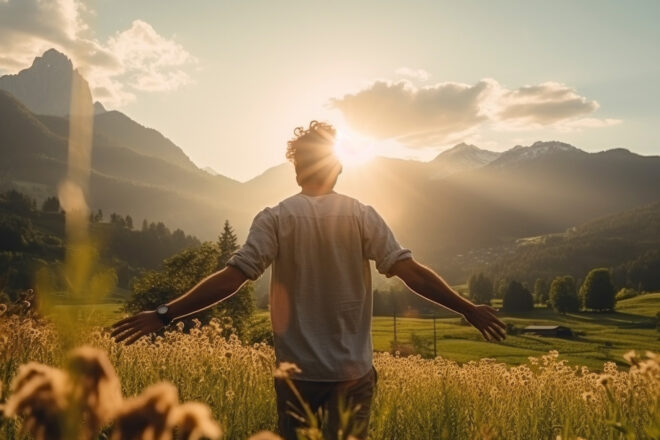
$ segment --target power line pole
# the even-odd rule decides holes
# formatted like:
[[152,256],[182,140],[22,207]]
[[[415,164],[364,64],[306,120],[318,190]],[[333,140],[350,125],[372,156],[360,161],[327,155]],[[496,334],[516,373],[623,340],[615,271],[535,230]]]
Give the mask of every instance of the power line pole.
[[433,334],[434,358],[437,357],[437,341],[436,322],[436,316],[434,313],[433,318]]
[[397,327],[396,312],[396,308],[394,308],[393,313],[393,321],[394,341],[394,350],[395,352],[398,348],[397,335]]

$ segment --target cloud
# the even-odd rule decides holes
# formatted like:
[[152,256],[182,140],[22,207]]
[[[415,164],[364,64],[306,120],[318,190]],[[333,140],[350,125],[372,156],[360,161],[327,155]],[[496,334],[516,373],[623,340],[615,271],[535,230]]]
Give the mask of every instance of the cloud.
[[141,20],[135,20],[129,29],[118,33],[108,40],[108,49],[119,58],[126,73],[125,75],[137,90],[152,91],[172,90],[190,82],[190,78],[180,67],[196,61],[180,44],[159,35],[151,25]]
[[139,91],[154,92],[174,90],[192,81],[184,69],[197,61],[179,43],[162,36],[147,22],[136,19],[128,29],[117,32],[103,43],[96,38],[84,19],[91,13],[80,0],[0,0],[0,71],[11,72],[29,66],[34,58],[53,46],[70,57],[76,66],[90,83],[94,97],[111,106],[120,106],[135,98],[134,93]]
[[350,126],[358,131],[379,139],[394,139],[411,146],[428,146],[429,142],[441,142],[455,134],[468,132],[488,119],[481,109],[481,103],[493,85],[490,80],[485,80],[471,86],[466,84],[449,82],[418,88],[406,79],[394,82],[377,81],[357,93],[346,95],[342,98],[331,100],[330,105],[340,110]]
[[557,82],[547,82],[534,86],[525,86],[515,90],[505,90],[498,99],[499,113],[495,118],[501,121],[508,121],[524,125],[550,125],[565,120],[594,112],[599,106],[597,102],[579,95],[575,90]]
[[421,81],[425,81],[429,79],[430,75],[426,70],[422,69],[412,69],[408,67],[399,67],[395,72],[396,75],[404,77]]
[[549,82],[512,89],[507,89],[493,79],[484,79],[473,85],[450,82],[421,87],[417,87],[407,79],[393,82],[380,80],[372,83],[358,92],[330,100],[330,106],[339,110],[347,122],[354,130],[378,139],[393,139],[409,147],[427,147],[445,145],[470,135],[487,125],[500,130],[526,130],[544,127],[553,127],[564,131],[607,126],[622,122],[615,119],[601,119],[584,117],[598,109],[598,103],[578,94],[576,90],[558,82]]

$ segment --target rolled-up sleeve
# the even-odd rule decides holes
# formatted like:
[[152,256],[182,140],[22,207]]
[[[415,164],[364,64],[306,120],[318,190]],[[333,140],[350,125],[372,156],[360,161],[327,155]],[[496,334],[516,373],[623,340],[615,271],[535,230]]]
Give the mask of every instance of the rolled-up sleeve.
[[410,250],[402,247],[396,240],[391,230],[380,215],[370,206],[365,206],[362,213],[362,220],[363,250],[365,258],[370,259],[375,261],[378,272],[389,277],[393,275],[389,272],[396,261],[412,258],[412,254]]
[[245,244],[231,256],[227,263],[228,266],[232,266],[238,269],[244,273],[248,279],[254,280],[258,279],[272,262],[278,251],[278,243],[276,219],[271,208],[266,208],[257,214],[253,221]]

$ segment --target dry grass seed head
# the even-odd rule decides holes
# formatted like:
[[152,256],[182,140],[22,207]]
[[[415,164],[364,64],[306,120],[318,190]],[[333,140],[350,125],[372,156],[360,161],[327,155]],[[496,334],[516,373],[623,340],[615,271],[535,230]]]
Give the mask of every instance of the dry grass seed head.
[[115,424],[110,440],[171,440],[172,436],[173,420],[170,413],[178,404],[178,396],[176,387],[169,383],[163,382],[149,387],[141,394],[125,401],[117,413]]
[[23,431],[30,434],[37,440],[58,440],[63,438],[68,400],[68,383],[66,375],[60,370],[33,362],[31,362],[20,367],[11,387],[12,394],[5,404],[4,413],[6,417],[23,417]]
[[269,431],[261,431],[249,437],[248,440],[283,440],[281,437]]
[[213,419],[210,408],[204,404],[196,402],[187,402],[174,409],[172,413],[172,424],[178,426],[178,438],[182,440],[198,440],[202,438],[219,439],[223,433],[217,422]]
[[287,362],[281,362],[275,370],[273,374],[275,378],[284,379],[289,378],[292,373],[301,373],[302,371],[295,363]]
[[114,418],[115,413],[121,405],[122,400],[120,383],[115,371],[106,354],[101,350],[87,346],[73,350],[69,357],[67,368],[71,382],[71,396],[86,423],[90,432],[94,433],[98,431],[102,425]]

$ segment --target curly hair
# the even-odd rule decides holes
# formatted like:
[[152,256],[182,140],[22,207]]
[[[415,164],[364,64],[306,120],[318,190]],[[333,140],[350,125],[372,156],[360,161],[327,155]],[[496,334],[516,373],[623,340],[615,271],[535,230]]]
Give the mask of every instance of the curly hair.
[[294,129],[294,136],[287,144],[286,158],[294,164],[300,185],[313,180],[322,183],[335,179],[341,170],[341,166],[334,152],[336,129],[330,124],[313,120],[307,129],[301,126]]

